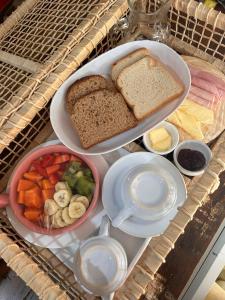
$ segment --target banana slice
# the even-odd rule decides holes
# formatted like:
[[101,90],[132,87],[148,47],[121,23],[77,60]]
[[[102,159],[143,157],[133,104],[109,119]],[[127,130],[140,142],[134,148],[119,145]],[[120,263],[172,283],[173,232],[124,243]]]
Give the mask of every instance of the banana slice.
[[45,202],[44,207],[44,211],[45,215],[50,216],[55,214],[60,208],[56,202],[52,199],[47,199]]
[[66,190],[70,191],[70,189],[67,183],[68,182],[58,182],[57,184],[56,182],[55,189],[57,191],[62,190]]
[[79,218],[85,213],[86,209],[83,203],[75,201],[75,202],[70,203],[68,210],[69,214],[70,217],[73,218]]
[[55,215],[51,215],[53,216],[50,216],[51,224],[52,228],[59,228],[59,227],[56,220],[56,216]]
[[62,218],[64,222],[68,225],[69,225],[75,222],[77,219],[73,218],[72,219],[69,215],[68,207],[65,207],[62,211]]
[[52,225],[51,224],[51,217],[49,215],[45,215],[43,220],[44,222],[44,226],[49,229],[50,229]]
[[75,195],[74,197],[73,195],[70,201],[70,203],[77,202],[82,202],[80,203],[84,204],[85,208],[87,209],[89,206],[89,201],[87,197],[80,195]]
[[53,197],[56,202],[59,206],[63,208],[67,206],[68,206],[69,203],[71,198],[71,192],[67,190],[60,190],[56,192]]
[[71,198],[70,202],[72,202],[76,201],[77,198],[82,196],[78,194],[75,195],[74,194]]
[[59,228],[67,226],[67,225],[62,218],[62,210],[58,210],[60,211],[57,211],[55,215],[52,216],[52,223],[55,228]]

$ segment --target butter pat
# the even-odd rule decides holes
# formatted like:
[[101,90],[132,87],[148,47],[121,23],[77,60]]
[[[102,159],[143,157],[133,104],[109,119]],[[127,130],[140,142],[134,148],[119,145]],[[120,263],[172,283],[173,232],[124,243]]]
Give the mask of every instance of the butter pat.
[[160,127],[160,128],[153,129],[153,130],[149,132],[149,137],[151,145],[152,148],[157,151],[161,152],[166,151],[171,147],[172,143],[172,137],[164,127]]

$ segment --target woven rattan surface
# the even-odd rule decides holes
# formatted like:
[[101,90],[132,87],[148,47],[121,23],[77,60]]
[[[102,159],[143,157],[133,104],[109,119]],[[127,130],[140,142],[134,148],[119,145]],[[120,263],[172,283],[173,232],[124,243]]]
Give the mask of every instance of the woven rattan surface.
[[[6,33],[1,43],[0,49],[7,52],[41,63],[46,62],[59,48],[67,39],[74,29],[78,29],[81,24],[82,22],[86,24],[91,18],[95,18],[96,20],[101,17],[104,10],[104,6],[110,7],[107,1],[92,0],[92,1],[73,0],[39,1],[37,0],[35,4],[30,10],[10,31]],[[85,32],[85,27],[79,29],[81,31]],[[96,13],[90,11],[96,9]]]
[[[29,21],[29,15],[42,8],[48,10],[50,5],[54,5],[53,11],[57,14],[57,19],[62,14],[56,9],[63,6],[74,8],[74,15],[79,19],[80,14],[76,5],[85,1],[76,1],[73,7],[69,5],[70,1],[46,1],[36,1],[26,0],[13,15],[0,28],[0,58],[2,70],[0,77],[1,90],[0,147],[0,186],[3,190],[14,166],[24,153],[42,142],[51,134],[52,130],[49,124],[49,101],[57,89],[68,76],[82,64],[113,47],[119,43],[124,34],[117,26],[109,30],[127,10],[127,5],[125,1],[105,1],[91,2],[94,6],[90,5],[91,13],[83,15],[74,28],[69,16],[62,30],[69,31],[62,34],[61,44],[59,36],[54,37],[54,33],[57,29],[54,22],[48,26],[52,36],[45,33],[45,27],[35,28],[44,20],[42,15]],[[35,247],[30,245],[17,235],[1,212],[0,227],[7,235],[0,234],[0,254],[6,261],[35,291],[42,298],[47,299],[51,294],[56,299],[65,299],[64,289],[72,299],[87,298],[75,282],[70,271],[60,263],[56,257],[48,250]],[[193,1],[174,1],[170,11],[171,33],[169,44],[181,54],[195,55],[212,63],[225,72],[224,54],[225,50],[225,18],[223,14],[209,9]],[[126,283],[116,295],[117,299],[138,299],[141,295],[146,293],[148,284],[159,267],[163,262],[194,213],[210,190],[206,191],[201,180],[207,180],[207,185],[213,187],[224,165],[221,156],[224,151],[221,146],[221,151],[215,154],[219,163],[215,162],[211,167],[215,175],[210,177],[210,172],[206,173],[198,182],[187,182],[189,191],[188,201],[171,224],[163,236],[153,239],[147,249],[143,257],[137,265]],[[29,39],[27,34],[36,34],[36,38],[43,37],[43,43],[35,50],[33,46],[29,49]],[[23,49],[15,46],[21,43],[14,30],[21,30],[21,35],[25,41]],[[130,152],[142,150],[137,144],[132,143],[126,147]],[[23,272],[21,263],[17,268],[17,260],[23,257],[28,267]],[[41,290],[37,283],[41,281],[46,283]],[[80,10],[86,10],[86,5],[80,5]],[[219,141],[224,146],[224,134]],[[192,190],[197,191],[198,195],[192,194]],[[45,18],[51,20],[50,15]]]
[[[126,0],[90,2],[96,5],[90,7],[89,15],[84,15],[81,11],[87,11],[86,6],[78,1],[71,7],[69,1],[46,1],[35,1],[27,0],[0,27],[0,35],[1,39],[0,47],[1,74],[0,80],[1,88],[0,109],[0,162],[3,167],[0,170],[0,183],[5,181],[5,175],[15,163],[16,157],[15,152],[20,154],[33,139],[28,139],[27,133],[35,116],[48,105],[50,99],[65,79],[87,59],[93,58],[96,54],[100,54],[113,47],[121,40],[122,32],[116,28],[108,33],[110,29],[127,10]],[[194,1],[184,1],[174,1],[169,15],[171,23],[171,34],[169,44],[180,53],[198,56],[214,64],[223,71],[225,71],[224,55],[225,51],[225,41],[224,30],[225,26],[224,15],[216,11],[207,9],[204,5],[198,4]],[[67,26],[73,27],[72,32],[61,39],[61,44],[53,47],[50,51],[45,48],[45,31],[39,31],[42,18],[41,9],[48,10],[53,4],[52,13],[61,17],[60,6],[72,9],[76,23],[75,28],[65,16]],[[24,55],[19,50],[15,50],[19,42],[20,35],[28,34],[25,39],[28,44],[33,31],[37,32],[36,41],[43,37],[42,49],[39,54],[40,59],[37,63],[36,54],[40,48],[35,46],[27,48],[30,54]],[[31,15],[38,15],[39,10],[39,18],[35,21],[31,21],[29,29],[26,24]],[[41,119],[39,126],[36,119],[34,122],[39,128],[48,121],[48,115],[46,120]],[[48,60],[42,59],[40,55],[48,55]],[[15,33],[16,39],[7,44]],[[54,45],[54,35],[52,32],[52,40],[50,44]],[[56,30],[52,28],[49,22],[49,32]],[[63,26],[64,22],[62,20],[57,23]],[[26,43],[23,42],[25,54]],[[16,151],[14,146],[15,140],[17,145]],[[47,16],[44,23],[48,24]],[[80,12],[80,24],[78,18]],[[4,80],[6,76],[11,78]]]

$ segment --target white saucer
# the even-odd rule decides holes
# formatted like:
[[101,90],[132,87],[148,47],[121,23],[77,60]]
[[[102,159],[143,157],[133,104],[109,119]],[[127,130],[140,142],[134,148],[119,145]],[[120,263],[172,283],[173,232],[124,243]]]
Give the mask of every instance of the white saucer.
[[[7,206],[6,210],[8,218],[12,225],[19,235],[29,242],[33,244],[41,247],[52,248],[64,248],[76,243],[77,240],[81,240],[85,239],[91,235],[99,226],[101,222],[102,217],[105,213],[102,208],[101,199],[99,199],[97,206],[94,210],[90,215],[87,221],[86,221],[78,228],[73,231],[69,232],[59,235],[55,236],[45,235],[33,232],[26,228],[23,224],[18,221],[13,212],[9,206]],[[107,171],[109,166],[105,160],[102,156],[93,156],[88,158],[93,161],[98,168],[100,175],[101,183]],[[53,141],[49,141],[37,147],[41,147],[54,144],[59,144],[60,142],[58,139]]]
[[182,176],[176,167],[169,161],[165,158],[158,155],[146,152],[137,152],[125,156],[121,158],[112,165],[108,171],[104,179],[102,193],[102,199],[104,208],[111,220],[115,218],[121,210],[123,206],[122,200],[116,197],[115,184],[119,176],[127,169],[127,172],[136,166],[141,164],[150,163],[154,165],[165,169],[171,176],[175,180],[173,180],[177,194],[177,198],[175,203],[171,211],[159,220],[153,221],[147,220],[143,220],[139,218],[133,216],[122,222],[119,229],[131,235],[144,238],[149,237],[156,236],[162,234],[168,226],[171,219],[173,219],[177,212],[177,207],[182,206],[186,198],[186,189],[184,181]]

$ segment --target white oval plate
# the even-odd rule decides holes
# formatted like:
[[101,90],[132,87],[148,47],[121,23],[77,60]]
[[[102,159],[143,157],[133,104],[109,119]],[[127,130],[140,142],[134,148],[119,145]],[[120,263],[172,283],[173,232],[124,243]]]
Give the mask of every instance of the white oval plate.
[[163,168],[171,175],[175,184],[174,188],[175,188],[177,193],[177,197],[176,202],[170,212],[164,216],[160,219],[155,221],[143,220],[139,218],[135,217],[130,217],[122,223],[119,227],[119,229],[133,236],[145,238],[150,237],[157,236],[161,234],[165,231],[168,226],[170,221],[174,218],[177,212],[177,208],[183,205],[187,195],[185,184],[182,176],[179,171],[170,161],[163,157],[156,154],[145,152],[138,152],[136,153],[129,154],[121,158],[112,165],[106,174],[104,178],[102,192],[102,200],[104,208],[108,215],[111,220],[114,219],[122,208],[122,200],[115,197],[115,186],[116,181],[121,173],[126,169],[128,173],[132,168],[141,164],[146,164],[150,163]]
[[[87,155],[93,155],[106,153],[117,149],[134,140],[144,134],[148,130],[152,128],[165,119],[176,109],[177,109],[185,97],[188,93],[191,81],[190,80],[190,73],[186,64],[183,60],[174,50],[163,44],[155,41],[144,40],[142,41],[136,41],[124,44],[113,49],[101,55],[90,62],[77,71],[66,80],[55,94],[52,101],[50,109],[50,118],[52,126],[57,136],[63,144],[75,152]],[[112,64],[120,58],[141,47],[144,47],[148,49],[154,54],[158,56],[162,62],[174,70],[185,85],[185,91],[179,98],[169,103],[133,128],[88,149],[83,149],[80,143],[79,137],[73,126],[65,107],[65,98],[67,89],[77,80],[87,75],[100,74],[106,77],[110,76]]]

